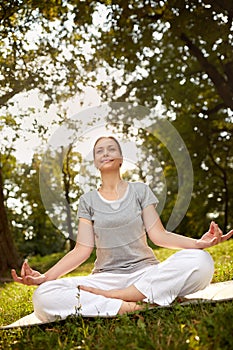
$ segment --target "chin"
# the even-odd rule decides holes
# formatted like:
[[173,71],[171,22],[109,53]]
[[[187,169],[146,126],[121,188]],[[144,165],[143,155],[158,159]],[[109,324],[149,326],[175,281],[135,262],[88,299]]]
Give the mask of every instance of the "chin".
[[113,170],[115,171],[120,169],[120,165],[118,164],[111,163],[107,163],[102,165],[101,166],[99,169],[99,170],[104,171],[104,170],[108,171]]

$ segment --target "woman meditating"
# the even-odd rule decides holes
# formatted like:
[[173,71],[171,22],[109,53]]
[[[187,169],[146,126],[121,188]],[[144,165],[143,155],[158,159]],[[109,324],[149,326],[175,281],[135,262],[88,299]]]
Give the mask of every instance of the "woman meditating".
[[[58,318],[63,319],[72,314],[79,314],[87,316],[111,316],[141,309],[148,305],[169,305],[178,297],[184,296],[205,288],[211,281],[214,270],[214,265],[211,256],[204,249],[222,242],[233,236],[233,230],[224,235],[216,223],[211,222],[209,229],[200,239],[195,239],[169,232],[164,228],[156,211],[157,198],[146,184],[138,182],[126,182],[121,179],[120,170],[123,160],[122,151],[119,143],[114,137],[101,137],[96,141],[93,152],[95,165],[100,171],[102,183],[100,187],[81,196],[78,210],[79,222],[77,240],[75,248],[64,256],[57,264],[43,274],[30,268],[27,262],[23,263],[20,277],[12,270],[13,279],[17,282],[29,285],[39,285],[33,296],[34,311],[36,316],[43,321],[52,321]],[[96,259],[92,275],[79,277],[58,278],[75,269],[89,258],[96,245]],[[181,249],[166,260],[160,263],[147,243],[146,233],[154,244],[158,246],[175,249]]]

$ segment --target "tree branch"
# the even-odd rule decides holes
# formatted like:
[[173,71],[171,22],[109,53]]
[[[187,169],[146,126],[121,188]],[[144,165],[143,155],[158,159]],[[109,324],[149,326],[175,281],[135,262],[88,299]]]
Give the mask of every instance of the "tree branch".
[[180,38],[181,40],[185,42],[191,52],[196,58],[205,72],[206,72],[213,83],[217,92],[224,102],[226,106],[232,109],[233,109],[233,92],[229,85],[215,67],[215,66],[211,64],[203,54],[201,50],[183,33],[181,33]]
[[25,90],[30,90],[34,88],[35,88],[35,82],[34,77],[30,75],[30,76],[23,81],[15,81],[15,85],[12,91],[8,92],[4,95],[0,97],[0,106],[2,106],[6,105],[9,100],[14,96],[19,93]]

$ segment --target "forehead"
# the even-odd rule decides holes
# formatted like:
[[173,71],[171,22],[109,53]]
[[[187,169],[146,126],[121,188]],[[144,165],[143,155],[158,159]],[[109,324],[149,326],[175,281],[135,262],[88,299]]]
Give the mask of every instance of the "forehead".
[[112,145],[117,146],[117,144],[113,139],[107,138],[102,138],[104,139],[100,139],[95,146],[95,150],[96,149],[103,147],[112,146]]

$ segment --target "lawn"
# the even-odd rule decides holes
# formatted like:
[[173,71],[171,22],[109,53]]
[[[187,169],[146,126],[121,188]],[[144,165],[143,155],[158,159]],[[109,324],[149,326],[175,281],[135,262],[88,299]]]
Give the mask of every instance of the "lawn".
[[[159,308],[138,313],[125,315],[110,319],[100,318],[71,317],[63,321],[51,324],[6,330],[0,330],[0,349],[31,349],[35,350],[56,349],[83,349],[88,350],[101,349],[130,349],[134,350],[145,349],[212,349],[233,349],[233,302],[228,301],[211,304],[202,304],[183,306],[176,304],[170,308]],[[12,283],[0,284],[0,325],[5,325],[33,311],[31,297],[35,288]],[[233,279],[233,238],[231,240],[208,250],[213,256],[216,268],[213,283]],[[60,257],[60,254],[42,258],[34,258],[29,261],[33,266],[43,271]],[[73,274],[86,274],[90,273],[93,261],[93,257]],[[155,254],[162,261],[174,251],[159,248],[155,250]]]

